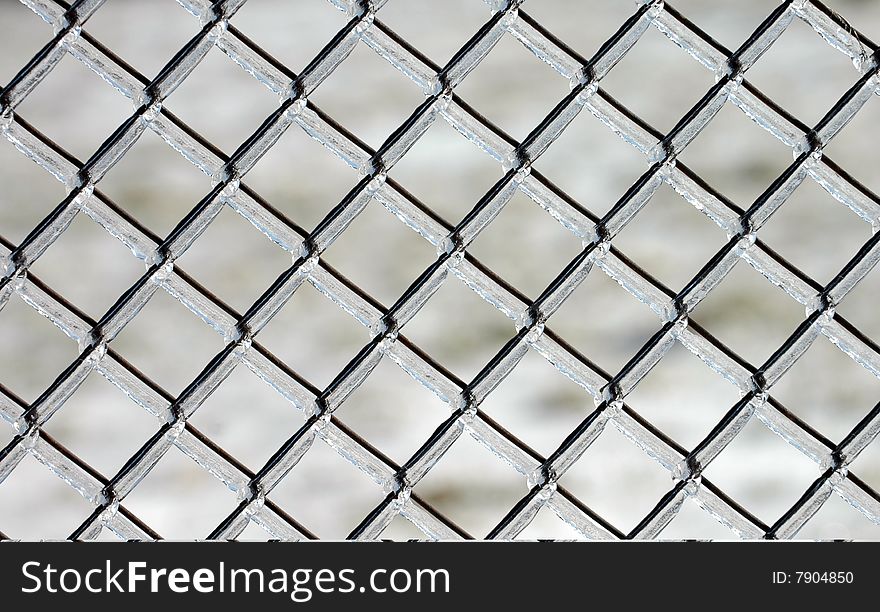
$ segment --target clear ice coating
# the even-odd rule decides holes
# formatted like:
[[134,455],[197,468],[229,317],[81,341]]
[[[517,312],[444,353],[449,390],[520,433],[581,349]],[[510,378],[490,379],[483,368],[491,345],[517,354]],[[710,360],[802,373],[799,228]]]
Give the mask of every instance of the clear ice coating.
[[[587,539],[656,538],[689,499],[743,539],[762,537],[769,529],[733,502],[700,474],[750,422],[758,421],[816,463],[817,473],[834,468],[771,529],[774,537],[794,537],[833,493],[879,524],[880,497],[849,472],[849,465],[880,433],[880,415],[875,409],[835,448],[772,400],[773,387],[821,335],[873,376],[880,378],[879,350],[834,309],[880,262],[880,200],[824,157],[823,149],[880,90],[876,54],[850,26],[808,0],[795,1],[773,14],[735,54],[656,0],[641,3],[634,17],[586,62],[526,18],[528,3],[488,0],[485,26],[439,71],[380,21],[383,1],[328,0],[348,17],[345,26],[299,75],[282,67],[230,24],[245,1],[177,0],[201,27],[152,82],[137,74],[82,33],[105,0],[79,1],[72,12],[58,0],[21,0],[49,26],[45,48],[1,91],[0,134],[64,185],[69,195],[17,247],[1,242],[0,311],[12,299],[21,299],[78,345],[79,356],[30,406],[0,390],[0,415],[9,425],[9,441],[0,451],[0,483],[30,454],[96,507],[72,537],[94,540],[105,529],[123,539],[153,538],[124,508],[126,499],[173,445],[238,496],[240,506],[211,536],[235,539],[252,521],[276,539],[310,538],[307,529],[269,503],[272,491],[316,444],[326,444],[389,494],[352,533],[352,538],[378,539],[398,514],[434,540],[463,537],[445,516],[418,497],[417,485],[464,434],[473,438],[524,480],[523,501],[488,534],[497,538],[516,538],[545,507]],[[366,182],[309,235],[244,188],[249,172],[289,129],[300,129],[343,161]],[[798,18],[854,63],[856,82],[809,135],[748,83],[748,71]],[[533,171],[532,165],[586,109],[655,166],[608,215],[599,220]],[[292,257],[290,270],[244,317],[174,269],[175,264],[227,205]],[[795,162],[746,214],[677,164],[677,157],[728,103],[792,150]],[[209,178],[216,190],[162,242],[99,192],[101,180],[148,129]],[[805,308],[807,321],[761,368],[737,358],[723,343],[690,324],[688,317],[741,260]],[[615,237],[631,223],[664,182],[727,234],[728,246],[677,295],[613,249]],[[74,160],[15,111],[68,53],[132,103],[133,113],[85,164]],[[583,255],[532,304],[466,252],[519,191],[583,243]],[[867,223],[875,233],[846,267],[823,287],[760,243],[760,229],[805,180],[813,180]],[[436,249],[438,258],[389,312],[322,261],[320,255],[339,238],[373,199]],[[678,342],[738,389],[742,398],[695,449],[682,449],[625,404],[625,398]],[[556,483],[611,425],[674,476],[669,494],[629,534],[622,534]],[[507,173],[463,222],[452,228],[385,175],[441,117]],[[121,243],[148,268],[99,322],[90,320],[32,276],[29,269],[81,213]],[[253,475],[186,421],[237,367],[246,367],[306,417],[304,425]],[[156,434],[105,484],[92,469],[41,430],[93,371],[101,375],[156,419]],[[653,26],[715,76],[715,85],[665,138],[602,89],[602,80]],[[275,96],[282,104],[229,159],[165,108],[164,101],[215,47]],[[456,98],[455,91],[508,34],[570,83],[571,93],[519,144]],[[160,289],[172,296],[218,334],[226,346],[180,396],[172,397],[114,353],[112,341]],[[334,414],[385,358],[446,403],[452,414],[404,465],[398,465],[355,435]],[[260,343],[260,332],[306,282],[371,332],[370,342],[323,392],[269,354]],[[427,98],[377,152],[370,149],[314,106],[308,98],[362,43],[412,82]],[[597,404],[549,457],[542,457],[482,413],[478,407],[533,350],[581,388]],[[451,275],[508,318],[513,339],[471,383],[463,383],[405,338],[406,327]],[[554,314],[590,274],[606,274],[656,314],[658,333],[621,371],[608,374],[553,333]]]

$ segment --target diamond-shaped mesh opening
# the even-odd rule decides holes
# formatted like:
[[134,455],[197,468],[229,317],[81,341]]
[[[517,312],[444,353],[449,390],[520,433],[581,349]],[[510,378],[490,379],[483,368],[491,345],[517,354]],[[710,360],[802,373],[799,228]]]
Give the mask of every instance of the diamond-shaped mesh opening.
[[[372,200],[357,216],[342,235],[325,252],[324,259],[346,277],[388,306],[394,303],[418,276],[436,260],[436,250],[418,234],[403,224],[377,201]],[[399,257],[400,252],[409,254],[405,259]],[[381,236],[381,240],[376,240],[377,235]]]
[[[687,147],[678,158],[710,185],[743,209],[749,208],[753,203],[791,163],[792,151],[771,134],[755,125],[743,111],[728,101],[713,119]],[[718,155],[719,151],[724,151],[725,155]]]
[[230,58],[219,49],[213,47],[177,89],[169,96],[165,105],[169,110],[203,135],[228,155],[232,154],[260,125],[278,106],[277,96],[253,79]]
[[533,18],[550,30],[555,36],[585,57],[592,57],[603,43],[634,13],[637,7],[634,3],[622,2],[615,0],[600,0],[588,3],[565,0],[544,0],[523,6],[524,10]]
[[880,123],[880,96],[874,94],[853,118],[835,137],[823,150],[824,154],[843,167],[851,169],[857,179],[875,193],[880,192],[880,178],[877,173],[863,166],[863,160],[868,159],[873,153],[876,142],[872,134],[872,128]]
[[512,336],[515,330],[512,322],[483,300],[458,279],[451,275],[429,301],[403,329],[404,334],[434,358],[464,380],[472,379]]
[[[456,89],[462,99],[518,140],[522,140],[569,91],[568,83],[549,67],[527,51],[510,34],[504,34],[486,57]],[[503,97],[497,94],[503,90]]]
[[[98,148],[131,114],[131,102],[108,86],[97,74],[69,55],[64,55],[57,65],[19,106],[16,110],[27,121],[51,138],[70,153],[84,161],[90,157]],[[59,109],[59,100],[64,100],[63,107]],[[81,129],[87,125],[89,130]]]
[[145,269],[142,262],[138,261],[123,244],[111,236],[100,226],[81,212],[64,232],[30,268],[41,280],[61,293],[77,306],[96,319],[105,313],[130,286],[142,276]]
[[[318,88],[309,99],[373,148],[378,148],[393,131],[406,120],[424,100],[422,92],[400,72],[390,65],[362,42],[358,42],[347,58]],[[368,113],[363,112],[365,108],[373,109]],[[354,96],[348,92],[358,92]]]
[[[448,416],[450,410],[444,402],[418,384],[388,357],[384,357],[364,383],[337,409],[336,414],[344,423],[377,448],[381,449],[393,460],[401,464],[410,458]],[[395,389],[394,395],[387,393],[389,388]]]
[[[311,446],[293,468],[275,487],[268,497],[290,512],[307,528],[320,537],[330,539],[344,539],[360,522],[387,494],[365,473],[348,462],[324,441],[316,438]],[[339,508],[341,512],[327,512],[326,508]]]
[[354,169],[318,142],[308,136],[296,126],[291,126],[246,175],[244,182],[294,223],[305,229],[313,229],[344,198],[357,183],[360,178]]
[[815,540],[852,539],[877,540],[880,536],[880,526],[876,525],[836,494],[832,495],[798,533],[798,538]]
[[294,4],[283,0],[248,0],[235,14],[231,24],[247,36],[258,31],[260,46],[279,61],[288,66],[295,72],[300,72],[309,62],[346,23],[346,16],[341,12],[324,0],[300,0]]
[[[761,229],[759,235],[768,245],[800,269],[821,283],[828,283],[856,253],[860,247],[871,235],[871,226],[851,210],[835,200],[813,180],[805,180],[787,201]],[[820,252],[814,247],[818,243],[827,247]]]
[[[848,58],[827,45],[811,26],[796,18],[773,45],[747,73],[747,79],[798,119],[810,125],[814,125],[857,80],[858,76]],[[794,63],[801,67],[796,78],[789,68]]]
[[232,372],[197,410],[191,418],[191,422],[204,434],[230,452],[253,471],[260,469],[266,462],[303,423],[303,413],[259,378],[244,365],[240,363]]
[[111,49],[124,60],[149,78],[155,77],[171,58],[200,30],[198,22],[194,19],[186,19],[187,15],[179,4],[174,0],[152,0],[150,4],[149,15],[161,19],[163,27],[152,30],[149,36],[144,35],[142,22],[147,13],[141,3],[134,3],[123,0],[107,0],[105,6],[108,10],[97,11],[88,21],[86,31]]
[[[795,502],[820,474],[820,467],[776,435],[755,415],[727,447],[712,462],[702,473],[735,499],[755,499],[754,503],[750,504],[750,511],[770,526]],[[774,491],[775,495],[760,495],[758,491]]]
[[[846,355],[826,338],[820,335],[773,389],[773,395],[789,409],[835,442],[842,440],[857,422],[870,412],[880,396],[880,381]],[[835,372],[833,379],[822,373]]]
[[593,401],[578,385],[558,372],[544,359],[531,349],[522,359],[514,370],[482,404],[480,408],[509,431],[522,432],[522,440],[544,456],[549,456],[569,433],[593,410]]
[[447,221],[454,225],[460,221],[503,175],[502,166],[468,140],[442,119],[438,118],[402,159],[391,169],[389,176],[396,180],[408,191]]
[[751,267],[747,262],[739,260],[723,280],[694,311],[692,318],[720,340],[751,363],[758,365],[763,364],[785,341],[805,318],[803,308]]
[[467,433],[463,433],[413,490],[430,505],[446,515],[462,528],[479,537],[487,535],[504,516],[504,508],[511,508],[526,492],[525,478]]
[[[0,408],[6,421],[37,417],[39,445],[11,437],[3,456],[19,460],[0,487],[62,488],[76,501],[38,502],[49,510],[0,515],[2,534],[55,535],[45,518],[74,538],[112,535],[204,537],[257,512],[243,539],[358,536],[459,538],[468,535],[531,538],[644,537],[667,511],[678,512],[659,537],[728,537],[715,518],[749,537],[872,537],[855,518],[880,516],[873,407],[880,352],[874,304],[876,245],[870,230],[880,216],[872,166],[875,48],[852,27],[877,20],[874,4],[819,6],[788,3],[760,25],[772,7],[729,2],[711,16],[688,0],[680,5],[548,2],[521,9],[517,3],[358,4],[261,1],[186,4],[199,17],[169,3],[78,3],[29,3],[52,23],[68,23],[42,56],[27,59],[53,37],[44,20],[16,15],[0,67],[13,82],[0,93],[0,134],[8,141],[3,166],[0,285],[2,360]],[[146,439],[158,445],[154,419],[187,387],[181,402],[189,426],[157,464],[138,462],[117,470]],[[298,460],[261,507],[232,494],[274,455],[268,474]],[[133,491],[117,490],[127,513],[102,512],[115,496],[87,502],[52,471],[89,492],[137,475]],[[225,207],[217,217],[190,213],[214,183]],[[303,417],[294,407],[336,411],[335,420],[297,431]],[[494,187],[522,190],[502,207],[483,197]],[[371,201],[345,197],[364,175]],[[793,191],[775,182],[786,171],[807,181]],[[144,425],[117,424],[113,417],[135,410]],[[709,481],[712,516],[696,505]],[[647,200],[656,183],[637,182],[648,166],[662,186]],[[413,48],[447,63],[442,75]],[[176,243],[187,252],[159,244],[173,227]],[[138,286],[144,260],[156,273]],[[34,456],[50,464],[39,478]],[[80,28],[110,47],[89,44]],[[18,529],[23,517],[42,530]],[[810,486],[832,498],[804,496]],[[114,201],[89,196],[96,187]]]
[[[99,184],[100,191],[143,226],[161,237],[166,236],[177,224],[210,191],[210,179],[195,166],[168,145],[161,137],[151,130],[145,130],[124,157],[107,172]],[[151,169],[149,173],[142,172],[145,165]]]
[[[178,260],[182,268],[238,311],[243,312],[260,296],[291,263],[291,256],[240,215],[228,207],[224,207],[205,231]],[[217,244],[225,245],[223,249],[215,249]]]
[[152,526],[166,539],[173,540],[204,538],[236,505],[236,495],[178,448],[170,447],[149,473],[125,499],[125,507]]
[[[516,288],[535,299],[582,249],[581,241],[563,227],[544,210],[521,192],[517,192],[492,222],[477,238],[468,250],[482,263],[490,267]],[[535,252],[543,252],[550,243],[554,246],[544,256],[536,257]]]
[[26,455],[15,469],[0,485],[0,518],[4,532],[10,537],[25,540],[48,539],[62,539],[75,529],[92,511],[92,505],[78,493],[67,485],[46,466],[31,455]]
[[851,323],[857,326],[859,330],[875,343],[880,342],[880,319],[876,315],[876,297],[880,288],[880,268],[875,267],[846,297],[836,310]]
[[560,479],[560,483],[601,516],[613,517],[612,524],[626,533],[638,524],[671,488],[672,483],[668,471],[651,459],[613,425],[608,425],[578,460]]
[[651,309],[630,294],[595,265],[586,278],[548,321],[548,326],[601,367],[613,374],[617,373],[662,325]]
[[113,342],[111,346],[136,367],[155,380],[175,396],[189,385],[223,346],[222,338],[193,313],[163,290],[159,288],[135,318],[128,323]]
[[263,330],[258,338],[263,345],[313,384],[323,387],[330,383],[345,366],[369,340],[368,330],[361,326],[348,314],[333,304],[328,298],[307,283],[300,287]]
[[0,63],[0,82],[5,86],[22,68],[48,41],[51,36],[51,29],[37,16],[26,7],[18,3],[4,3],[0,9],[0,25],[0,32],[6,42]]
[[433,0],[410,0],[406,2],[390,2],[380,13],[381,20],[409,41],[412,45],[442,67],[460,47],[467,42],[472,33],[480,29],[487,20],[488,14],[485,6],[468,0],[454,0],[443,2],[437,2]]
[[683,200],[669,185],[662,184],[642,210],[626,227],[614,241],[615,246],[631,257],[634,262],[675,291],[680,290],[698,273],[704,264],[727,242],[724,232],[693,206]]
[[157,429],[161,423],[152,415],[132,402],[116,387],[97,372],[92,372],[75,392],[50,419],[44,427],[45,431],[108,478],[114,475]]
[[738,390],[680,344],[676,343],[627,398],[627,402],[641,415],[669,436],[687,448],[694,448],[722,418],[727,411],[739,400]]
[[63,186],[49,176],[39,166],[20,154],[9,142],[2,142],[0,146],[0,179],[5,187],[0,192],[0,226],[4,238],[18,244],[65,196]]
[[556,185],[574,198],[583,206],[595,214],[600,215],[608,211],[638,179],[648,167],[644,155],[620,138],[587,109],[583,109],[580,113],[535,163],[534,167]]
[[8,350],[0,351],[0,382],[27,402],[34,400],[51,384],[58,374],[74,360],[77,354],[76,345],[48,320],[36,312],[18,296],[12,296],[0,312],[0,336]]
[[713,85],[713,75],[686,55],[684,51],[675,44],[656,28],[649,28],[615,68],[601,82],[600,86],[656,128],[664,132],[672,128],[681,118]]

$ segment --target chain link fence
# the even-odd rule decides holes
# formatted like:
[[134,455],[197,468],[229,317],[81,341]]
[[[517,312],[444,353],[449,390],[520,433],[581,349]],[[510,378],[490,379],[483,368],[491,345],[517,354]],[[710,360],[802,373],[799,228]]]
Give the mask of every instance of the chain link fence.
[[[880,259],[880,199],[823,153],[826,146],[880,90],[878,47],[835,12],[813,0],[789,0],[776,7],[740,46],[731,51],[664,1],[644,3],[587,59],[530,16],[525,2],[489,1],[484,24],[440,67],[381,20],[384,1],[331,0],[347,23],[297,74],[236,28],[235,16],[246,0],[178,0],[201,29],[149,80],[87,32],[87,23],[105,1],[21,0],[55,30],[51,40],[1,89],[0,124],[5,139],[64,185],[67,196],[17,244],[1,235],[3,263],[0,306],[20,300],[49,320],[78,347],[77,357],[31,402],[0,386],[0,415],[12,427],[0,453],[0,482],[11,477],[26,456],[34,457],[89,502],[91,510],[69,534],[70,539],[95,539],[109,533],[123,539],[155,539],[162,536],[126,506],[126,499],[174,446],[237,495],[234,507],[204,538],[236,539],[252,524],[276,539],[314,538],[312,530],[273,498],[273,489],[323,444],[370,477],[382,499],[348,534],[353,539],[378,539],[401,516],[428,539],[515,538],[547,510],[585,539],[658,538],[685,505],[693,505],[741,538],[792,538],[834,495],[880,524],[880,495],[849,467],[880,431],[880,404],[869,411],[843,437],[828,438],[774,398],[774,386],[822,336],[873,377],[880,377],[880,347],[837,309]],[[134,104],[134,112],[82,162],[16,112],[66,55],[74,57]],[[247,185],[248,173],[288,130],[303,130],[358,173],[359,181],[309,232]],[[804,22],[853,64],[851,84],[815,125],[805,125],[749,82],[748,72],[793,23]],[[101,191],[101,180],[145,134],[152,133],[211,179],[212,189],[162,238]],[[596,215],[545,177],[534,165],[582,112],[591,114],[647,160],[648,168],[606,213]],[[628,258],[614,241],[665,184],[724,232],[727,242],[678,291],[673,290]],[[170,111],[165,101],[216,47],[281,102],[230,156]],[[520,141],[510,136],[462,99],[457,89],[502,40],[514,39],[568,82],[569,93]],[[723,109],[733,107],[792,151],[793,161],[747,207],[740,208],[681,162],[680,155]],[[652,28],[662,33],[712,76],[715,82],[670,130],[661,133],[605,91],[603,81]],[[302,423],[255,472],[195,426],[190,418],[237,368],[249,370],[304,415]],[[805,182],[814,182],[869,226],[871,238],[846,250],[852,256],[828,282],[820,283],[770,248],[761,238],[761,228]],[[750,423],[774,433],[814,463],[815,477],[798,500],[771,523],[761,520],[703,474]],[[92,374],[102,376],[158,421],[154,432],[116,472],[105,476],[43,429]],[[30,270],[46,250],[83,216],[122,243],[147,269],[99,318],[92,318]],[[399,463],[363,438],[338,415],[339,408],[382,364],[391,363],[440,398],[452,412],[414,452]],[[627,396],[678,345],[688,350],[714,375],[734,385],[740,397],[697,444],[685,447],[627,404]],[[797,327],[764,362],[750,363],[696,322],[692,314],[740,261],[762,275],[767,293],[781,290],[806,313]],[[581,249],[532,300],[468,251],[518,193],[524,195],[581,243]],[[607,372],[554,331],[554,314],[587,278],[605,274],[656,314],[656,331],[618,371]],[[368,208],[379,204],[436,250],[436,257],[388,307],[325,261],[324,254]],[[375,150],[321,109],[312,97],[356,49],[366,48],[412,81],[425,99]],[[502,175],[465,215],[450,223],[396,181],[394,169],[436,122],[446,122],[503,170]],[[255,300],[236,310],[185,272],[177,260],[230,208],[266,236],[288,257],[286,268]],[[113,343],[149,302],[168,293],[223,339],[223,348],[175,395],[127,361]],[[632,528],[624,531],[563,485],[564,475],[610,430],[616,430],[673,476],[667,491]],[[369,339],[328,385],[318,386],[263,345],[261,331],[308,284],[369,332]],[[508,340],[473,378],[464,381],[407,336],[408,326],[443,285],[459,281],[512,323]],[[487,533],[469,533],[420,494],[418,485],[450,451],[470,436],[517,472],[524,494]],[[539,453],[480,408],[528,355],[538,355],[584,391],[583,419],[548,453]],[[5,351],[30,351],[34,338],[5,344]],[[554,249],[549,243],[528,245],[528,249]],[[162,356],[173,364],[179,353]]]

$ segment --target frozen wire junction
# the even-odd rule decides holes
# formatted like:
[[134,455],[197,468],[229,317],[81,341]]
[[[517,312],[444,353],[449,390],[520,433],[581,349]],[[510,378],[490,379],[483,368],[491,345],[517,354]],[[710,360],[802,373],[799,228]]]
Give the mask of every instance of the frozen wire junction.
[[[27,456],[38,459],[93,507],[68,537],[92,540],[108,532],[122,539],[154,539],[162,536],[126,506],[126,499],[174,445],[238,496],[226,517],[203,537],[234,540],[253,523],[275,539],[313,538],[308,525],[273,500],[273,491],[318,445],[326,445],[370,477],[384,496],[350,533],[352,539],[379,539],[395,518],[403,517],[428,539],[515,538],[546,510],[587,539],[657,538],[686,504],[693,504],[730,530],[731,538],[792,538],[830,500],[838,497],[875,523],[880,523],[880,495],[850,467],[880,432],[880,403],[841,437],[828,438],[774,398],[774,387],[821,336],[874,377],[880,378],[880,347],[837,310],[880,259],[880,199],[824,154],[824,149],[880,89],[878,47],[835,12],[812,0],[786,0],[736,49],[725,48],[666,2],[643,2],[591,58],[582,57],[530,16],[527,2],[489,1],[484,25],[441,67],[382,22],[383,1],[330,0],[348,18],[345,26],[296,74],[236,27],[235,15],[247,0],[178,0],[201,29],[149,80],[88,33],[88,21],[105,3],[101,0],[21,0],[45,22],[48,42],[1,90],[3,138],[63,184],[68,195],[17,244],[1,236],[3,261],[0,306],[19,300],[49,320],[78,347],[78,355],[31,403],[0,387],[0,413],[9,427],[0,452],[0,481],[8,479]],[[133,113],[83,162],[34,128],[16,109],[69,54],[132,102]],[[248,173],[288,130],[303,130],[357,171],[358,183],[310,232],[248,187]],[[165,102],[215,46],[281,101],[276,110],[228,156],[180,119]],[[597,216],[532,167],[581,113],[589,113],[644,156],[648,168],[607,213]],[[570,91],[520,142],[509,136],[462,99],[456,90],[505,37],[516,40],[570,83]],[[769,248],[761,238],[761,228],[806,182],[814,182],[870,226],[871,236],[829,282],[822,284]],[[666,184],[726,233],[726,244],[676,292],[631,261],[614,241]],[[166,236],[158,236],[101,191],[101,179],[150,131],[211,179],[211,188]],[[829,46],[852,61],[851,84],[815,125],[804,125],[748,81],[749,71],[793,23],[806,22]],[[520,192],[582,242],[582,249],[534,300],[524,295],[467,250]],[[399,464],[361,437],[336,412],[381,363],[390,361],[449,405],[449,415],[411,456]],[[714,85],[664,134],[605,92],[602,81],[653,27],[715,77]],[[226,209],[232,209],[289,254],[291,265],[254,301],[239,312],[205,288],[176,263]],[[696,445],[685,448],[627,404],[627,396],[679,344],[739,390],[739,398]],[[762,275],[768,292],[781,290],[805,311],[803,321],[765,362],[751,364],[698,324],[690,316],[741,260]],[[237,368],[248,369],[305,415],[304,423],[254,472],[189,420]],[[105,378],[156,419],[155,432],[113,474],[102,474],[43,430],[93,372]],[[324,262],[322,256],[367,208],[377,203],[436,249],[436,258],[389,307]],[[370,332],[370,339],[325,388],[317,386],[263,346],[260,332],[305,285],[311,285]],[[446,122],[503,168],[503,175],[463,217],[450,224],[395,180],[394,167],[437,121]],[[748,207],[740,208],[679,161],[680,154],[728,106],[791,149],[793,160]],[[91,318],[29,269],[82,216],[106,231],[146,266],[146,271],[99,318]],[[358,47],[366,47],[413,82],[425,99],[374,151],[312,101],[312,96]],[[768,524],[703,474],[747,426],[757,422],[815,463],[815,479],[786,511]],[[607,372],[553,331],[554,315],[585,279],[605,274],[656,314],[656,333],[617,371]],[[133,366],[114,347],[114,339],[162,292],[180,302],[222,338],[224,345],[179,394],[172,394]],[[584,390],[584,418],[550,454],[540,454],[481,410],[481,405],[529,353],[536,353]],[[559,482],[591,447],[614,428],[672,475],[668,490],[630,531],[622,530]],[[472,380],[462,380],[407,337],[407,326],[445,283],[461,282],[511,321],[509,340]],[[450,449],[470,436],[520,474],[523,497],[486,533],[468,533],[420,495],[418,485]]]

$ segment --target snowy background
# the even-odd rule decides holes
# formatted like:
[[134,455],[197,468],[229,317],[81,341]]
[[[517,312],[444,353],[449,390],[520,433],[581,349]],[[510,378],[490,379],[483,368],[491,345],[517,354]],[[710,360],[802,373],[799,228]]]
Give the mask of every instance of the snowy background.
[[[82,161],[131,113],[130,103],[72,57],[66,57],[16,112]],[[791,506],[819,474],[819,467],[755,421],[705,470],[708,478],[769,525]],[[798,19],[748,74],[749,80],[801,120],[813,125],[859,77],[850,62]],[[821,337],[772,391],[785,406],[837,443],[880,399],[880,382]],[[98,188],[157,234],[164,235],[211,189],[209,180],[148,130]],[[634,527],[673,484],[669,474],[610,426],[561,482],[624,533]],[[673,289],[679,290],[726,241],[723,232],[665,185],[614,242],[623,252]],[[523,138],[568,91],[568,83],[507,35],[456,91],[465,101],[516,138]],[[485,535],[527,491],[525,479],[465,435],[415,489],[425,500],[473,535]],[[358,181],[356,173],[293,126],[244,180],[302,228],[311,229]],[[603,88],[660,130],[668,130],[713,83],[712,75],[652,27],[602,83]],[[804,319],[804,309],[742,262],[694,313],[694,319],[753,364],[762,363]],[[677,345],[626,400],[634,409],[684,446],[694,446],[739,398],[735,388]],[[278,100],[215,48],[164,106],[229,154],[277,107]],[[31,273],[97,319],[144,270],[128,250],[81,215],[30,269]],[[765,242],[818,281],[827,282],[871,235],[870,227],[808,180],[760,232]],[[301,414],[245,368],[238,368],[191,418],[193,424],[255,471],[302,422]],[[642,156],[584,111],[535,166],[593,213],[604,214],[647,167]],[[384,362],[336,413],[339,418],[394,460],[403,463],[449,413],[446,406],[390,362]],[[651,311],[597,270],[547,325],[609,372],[617,372],[661,325]],[[372,481],[319,441],[269,497],[321,537],[343,538],[385,495]],[[388,306],[437,257],[432,248],[374,201],[325,255],[325,260]],[[515,332],[513,324],[452,277],[405,329],[405,335],[464,380],[470,380]],[[536,354],[529,354],[481,408],[545,456],[594,408],[590,397]],[[529,297],[536,297],[582,246],[527,197],[519,193],[469,250]],[[241,313],[290,263],[290,257],[236,214],[227,209],[179,261],[179,266]],[[307,284],[258,337],[264,345],[319,388],[326,386],[368,340],[368,332]],[[374,148],[423,100],[418,88],[362,43],[310,99]],[[791,152],[732,107],[725,108],[679,159],[741,207],[747,207],[791,161]],[[158,423],[94,373],[46,426],[47,431],[109,478],[155,431]],[[112,345],[133,364],[174,395],[180,392],[222,346],[222,339],[161,290]],[[450,222],[458,221],[501,175],[501,167],[440,120],[389,174]],[[123,504],[166,538],[204,538],[237,504],[235,496],[174,447]],[[108,0],[84,28],[150,78],[200,27],[174,0]],[[29,455],[0,486],[0,531],[17,538],[64,538],[90,514],[88,503]],[[0,313],[0,384],[32,402],[77,355],[76,345],[16,297]],[[345,16],[323,0],[250,0],[231,22],[293,70],[301,70],[345,22]],[[378,17],[442,66],[490,15],[481,0],[389,0]],[[0,235],[17,244],[64,196],[63,187],[4,140],[0,144]],[[587,58],[636,8],[625,0],[532,0],[524,9]],[[730,48],[736,48],[777,4],[766,0],[679,0],[671,4]],[[16,1],[0,1],[0,83],[7,82],[53,35],[50,27]],[[871,189],[880,191],[876,152],[880,101],[873,98],[825,152]],[[799,536],[812,538],[877,538],[880,529],[834,495]],[[880,272],[876,269],[838,310],[864,332],[880,341],[876,303]],[[662,536],[732,538],[730,533],[689,501]],[[880,2],[843,0],[829,4],[869,37],[880,37]],[[521,537],[577,537],[551,512],[544,509]],[[880,489],[880,442],[854,462],[853,472]],[[397,518],[385,537],[418,537],[419,531]],[[243,537],[266,537],[252,525]],[[0,434],[11,440],[12,429],[0,423]]]

